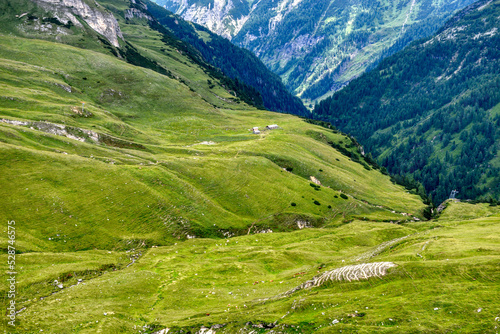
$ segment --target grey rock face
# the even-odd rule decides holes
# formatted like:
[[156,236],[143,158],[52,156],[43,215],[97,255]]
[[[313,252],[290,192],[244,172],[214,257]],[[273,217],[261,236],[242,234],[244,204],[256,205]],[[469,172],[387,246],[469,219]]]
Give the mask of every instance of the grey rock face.
[[82,26],[80,22],[76,17],[77,16],[81,17],[91,28],[108,39],[109,42],[116,47],[119,47],[119,38],[124,39],[117,21],[114,16],[95,2],[93,7],[82,0],[31,0],[46,10],[51,12],[62,22],[67,23],[70,21],[76,26],[80,27]]
[[135,8],[130,8],[125,11],[125,18],[128,19],[138,18],[141,19],[153,20],[154,19],[150,16],[139,10]]

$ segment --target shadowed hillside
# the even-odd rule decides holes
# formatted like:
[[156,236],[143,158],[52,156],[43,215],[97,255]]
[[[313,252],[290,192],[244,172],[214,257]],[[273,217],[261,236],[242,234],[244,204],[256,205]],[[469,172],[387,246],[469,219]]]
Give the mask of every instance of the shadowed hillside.
[[421,182],[437,204],[445,200],[454,188],[459,191],[458,198],[489,200],[490,195],[494,199],[500,196],[499,160],[498,153],[500,134],[498,127],[500,120],[499,24],[500,6],[499,1],[480,1],[456,15],[435,35],[415,43],[399,53],[384,60],[376,69],[354,81],[342,91],[321,103],[314,111],[314,117],[329,121],[343,131],[353,134],[367,149],[379,157],[379,161],[393,174],[399,174]]

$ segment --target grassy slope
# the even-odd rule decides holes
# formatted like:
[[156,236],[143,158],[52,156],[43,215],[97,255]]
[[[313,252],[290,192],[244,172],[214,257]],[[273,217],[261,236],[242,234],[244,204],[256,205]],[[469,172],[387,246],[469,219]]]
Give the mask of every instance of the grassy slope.
[[[330,333],[334,332],[381,333],[443,333],[447,332],[468,333],[472,332],[493,333],[498,325],[498,277],[500,212],[498,208],[458,203],[451,203],[438,221],[400,225],[357,221],[335,229],[310,229],[288,233],[276,233],[236,237],[226,240],[196,239],[164,247],[150,249],[131,267],[88,277],[81,274],[71,278],[68,284],[83,276],[85,284],[65,289],[42,300],[28,295],[23,305],[29,307],[19,314],[21,333],[35,333],[41,329],[50,333],[124,333],[138,333],[139,329],[150,328],[147,332],[167,327],[176,332],[180,329],[198,331],[202,325],[227,324],[216,333],[234,333],[243,328],[242,333],[265,332],[244,323],[251,321],[255,324],[276,322],[277,328],[286,333]],[[371,254],[379,243],[406,235],[410,236],[364,262],[393,261],[398,265],[384,278],[358,282],[333,283],[324,287],[301,291],[287,298],[274,298],[322,271],[354,263],[361,254]],[[106,254],[95,252],[67,253],[56,258],[40,253],[21,255],[25,271],[47,278],[46,269],[56,263],[56,273],[61,272],[62,265],[73,270],[83,266],[95,267],[94,262],[120,261],[116,253]],[[49,284],[39,284],[38,289],[60,290]],[[457,220],[455,214],[466,211],[468,216]],[[364,317],[349,317],[357,313],[363,313]]]
[[[410,255],[412,242],[423,242],[443,229],[431,230],[437,223],[397,225],[382,222],[407,220],[399,211],[418,215],[423,207],[421,201],[390,182],[388,177],[353,162],[317,138],[319,132],[332,141],[350,143],[344,136],[307,123],[292,116],[256,110],[242,104],[222,101],[201,84],[209,78],[186,58],[171,49],[171,57],[160,57],[153,44],[148,51],[176,75],[192,79],[187,85],[147,69],[132,66],[106,54],[43,41],[0,35],[1,117],[8,120],[43,121],[96,131],[114,138],[105,144],[79,141],[22,126],[0,123],[1,177],[0,195],[11,200],[0,202],[0,220],[15,220],[17,234],[18,308],[28,307],[18,314],[17,333],[46,332],[53,333],[138,332],[140,326],[198,326],[230,322],[225,331],[231,334],[248,320],[274,322],[290,311],[281,323],[299,326],[306,332],[353,312],[369,301],[373,313],[340,325],[349,327],[357,319],[371,329],[400,307],[399,291],[412,285],[405,273],[413,276],[422,272],[422,260]],[[457,252],[454,262],[480,247],[487,247],[485,257],[473,257],[450,274],[442,264],[443,255],[427,249],[433,275],[428,288],[414,292],[410,301],[411,316],[422,317],[424,328],[444,330],[447,324],[436,324],[434,311],[417,311],[422,305],[435,304],[432,293],[439,286],[439,278],[461,283],[449,288],[459,310],[474,308],[463,301],[462,283],[475,270],[470,263],[481,263],[481,275],[477,275],[479,286],[472,294],[485,310],[480,316],[490,316],[495,304],[487,299],[497,279],[491,263],[497,261],[496,216],[469,223],[440,222],[459,245],[472,228],[477,237]],[[336,286],[264,303],[258,300],[274,296],[313,276],[321,264],[332,270],[383,242],[414,233],[411,241],[379,257],[398,262],[397,274],[385,280]],[[247,129],[277,123],[282,128],[252,136]],[[307,221],[318,228],[282,233],[296,229],[298,220]],[[310,186],[309,176],[316,176],[324,185],[319,191]],[[324,316],[311,305],[319,302],[329,306]],[[227,99],[231,95],[218,85],[214,93]],[[7,246],[6,224],[0,239],[2,250]],[[90,117],[78,115],[83,100]],[[123,27],[124,34],[129,37],[138,26]],[[245,234],[228,239],[219,239],[225,233]],[[275,233],[253,234],[270,227]],[[401,322],[395,325],[410,328],[414,324]],[[214,141],[216,145],[198,145],[204,141]],[[4,297],[6,286],[3,279],[0,288]],[[291,278],[297,272],[307,272],[299,278]],[[340,191],[350,196],[346,201],[340,197]],[[490,323],[478,317],[481,327]],[[66,287],[61,292],[54,280]],[[196,239],[186,240],[186,235],[197,235]],[[352,303],[344,304],[347,292]],[[289,310],[296,299],[300,306]],[[383,294],[392,293],[389,303]],[[59,85],[72,88],[71,94]],[[6,254],[0,260],[6,264]]]
[[[173,79],[146,69],[129,65],[99,49],[90,51],[47,41],[0,35],[1,119],[35,122],[31,127],[0,123],[0,140],[2,180],[1,196],[12,199],[0,205],[1,220],[16,220],[18,257],[19,307],[29,304],[59,289],[52,283],[56,279],[67,286],[76,283],[77,276],[87,280],[122,269],[151,245],[168,245],[185,240],[187,235],[219,237],[226,233],[246,233],[252,225],[251,233],[270,228],[276,231],[297,229],[297,220],[307,221],[316,226],[335,226],[357,218],[383,221],[407,219],[398,212],[410,212],[418,216],[424,205],[417,197],[392,184],[387,177],[350,160],[310,134],[318,131],[333,140],[349,143],[350,139],[304,122],[296,117],[257,110],[237,102],[220,84],[211,89],[205,84],[210,77],[175,50],[166,50],[167,56],[161,56],[157,43],[148,47],[148,55],[161,61],[173,73]],[[79,136],[79,129],[95,131],[108,139],[97,144],[88,139],[84,142],[40,131],[36,127],[48,123],[64,125]],[[155,35],[138,24],[123,27],[125,37],[133,40],[133,33]],[[253,126],[263,126],[278,123],[281,129],[253,136],[247,130]],[[308,184],[310,175],[316,176],[326,187],[316,190]],[[72,327],[63,321],[60,329],[52,323],[54,333]],[[20,331],[38,326],[21,320]],[[2,249],[8,248],[5,232],[0,239]],[[204,141],[214,141],[216,145],[195,145]],[[351,196],[346,200],[339,198],[340,191]],[[148,46],[137,38],[138,49]],[[293,172],[286,172],[282,167],[293,167]],[[85,113],[81,113],[81,102],[85,102]],[[145,296],[144,307],[152,297]]]
[[[47,242],[45,236],[57,232],[73,234],[62,249],[110,248],[124,238],[145,239],[157,243],[180,231],[200,235],[220,235],[218,229],[247,228],[255,221],[277,225],[276,214],[283,213],[288,215],[307,214],[314,220],[332,215],[332,210],[342,210],[349,203],[352,214],[390,220],[404,218],[361,201],[336,198],[341,190],[359,199],[395,210],[417,214],[423,207],[416,197],[405,193],[376,171],[367,171],[324,144],[306,135],[311,130],[324,132],[333,138],[342,136],[307,124],[294,117],[254,110],[242,105],[220,101],[216,108],[199,97],[208,91],[194,91],[177,81],[142,68],[131,66],[109,56],[49,42],[2,36],[2,115],[9,120],[44,121],[91,130],[123,140],[111,146],[84,143],[32,129],[2,123],[2,138],[3,174],[9,182],[1,189],[4,195],[10,194],[17,201],[2,207],[2,216],[30,224],[31,228],[23,232],[40,241],[26,244],[26,250],[38,247],[56,249],[60,246]],[[257,136],[248,133],[249,127],[278,123],[283,129]],[[318,191],[309,186],[309,175],[314,175],[331,188]],[[285,172],[270,160],[282,162],[295,167],[294,173]],[[81,110],[81,100],[86,102],[85,110],[92,113],[92,117],[82,117],[73,111]],[[132,142],[143,145],[144,149],[127,148],[125,144]],[[204,73],[192,65],[193,78]],[[102,231],[102,238],[94,239],[90,233]],[[204,141],[214,141],[216,145],[193,145]],[[72,87],[72,93],[67,92],[57,84]],[[188,75],[189,63],[184,59],[185,69]],[[313,203],[313,198],[323,204],[318,206]],[[225,92],[219,87],[219,97]]]

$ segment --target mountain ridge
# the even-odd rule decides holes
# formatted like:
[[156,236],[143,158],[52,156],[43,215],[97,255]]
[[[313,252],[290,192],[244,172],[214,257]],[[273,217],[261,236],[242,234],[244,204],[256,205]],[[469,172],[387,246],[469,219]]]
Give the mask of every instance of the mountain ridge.
[[143,3],[156,19],[176,36],[180,39],[194,46],[203,56],[205,60],[214,66],[220,68],[228,77],[244,82],[260,92],[266,107],[270,110],[289,113],[306,117],[309,113],[298,98],[292,95],[283,84],[280,78],[265,67],[258,58],[245,49],[237,47],[225,39],[220,37],[209,30],[199,25],[187,22],[179,16],[175,15],[152,2],[146,1]]
[[474,1],[448,1],[442,2],[426,1],[419,3],[412,1],[320,1],[300,0],[264,1],[220,0],[212,2],[193,0],[186,1],[156,0],[157,3],[189,20],[205,25],[214,31],[230,39],[236,44],[251,50],[273,71],[279,75],[290,90],[309,104],[313,104],[339,89],[378,62],[382,58],[399,50],[412,41],[429,35],[439,28],[454,11],[464,7]]

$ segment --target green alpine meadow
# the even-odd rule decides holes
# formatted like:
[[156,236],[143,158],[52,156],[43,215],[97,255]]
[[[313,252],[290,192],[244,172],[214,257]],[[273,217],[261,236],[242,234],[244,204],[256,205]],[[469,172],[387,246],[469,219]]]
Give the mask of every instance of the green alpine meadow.
[[[3,333],[105,333],[177,334],[268,333],[498,333],[500,324],[500,208],[495,201],[483,202],[452,198],[435,204],[420,183],[403,180],[377,161],[358,138],[338,130],[325,120],[310,119],[301,101],[255,56],[202,28],[140,0],[0,0],[0,308],[0,326]],[[254,66],[242,66],[237,60],[252,62]]]

